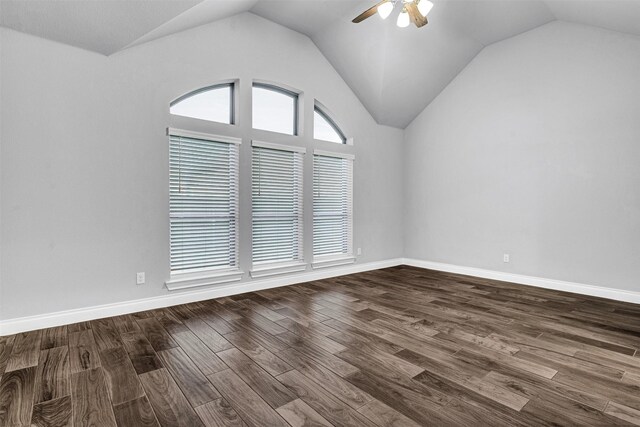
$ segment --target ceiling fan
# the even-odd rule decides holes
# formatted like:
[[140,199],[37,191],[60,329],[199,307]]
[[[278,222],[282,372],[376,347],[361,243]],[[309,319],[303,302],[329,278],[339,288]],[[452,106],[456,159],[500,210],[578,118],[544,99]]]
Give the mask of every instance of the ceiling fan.
[[427,24],[427,15],[433,6],[432,2],[428,0],[382,0],[352,20],[353,23],[358,23],[372,16],[377,12],[385,20],[392,12],[396,5],[400,4],[402,8],[397,20],[398,27],[407,27],[412,22],[419,28]]

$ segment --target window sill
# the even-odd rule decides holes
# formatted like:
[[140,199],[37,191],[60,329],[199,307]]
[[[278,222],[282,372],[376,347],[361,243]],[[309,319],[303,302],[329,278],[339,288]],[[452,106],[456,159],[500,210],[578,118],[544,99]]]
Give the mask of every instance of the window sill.
[[270,276],[290,273],[303,271],[306,270],[307,264],[303,262],[296,262],[292,263],[282,264],[283,263],[260,266],[253,268],[250,272],[252,278],[257,278]]
[[192,273],[186,273],[173,275],[165,284],[166,288],[171,291],[191,288],[211,285],[231,282],[240,281],[244,273],[243,271],[236,269],[231,270]]
[[326,268],[343,265],[355,263],[355,257],[350,255],[345,256],[335,257],[315,260],[312,264],[312,268],[316,269]]

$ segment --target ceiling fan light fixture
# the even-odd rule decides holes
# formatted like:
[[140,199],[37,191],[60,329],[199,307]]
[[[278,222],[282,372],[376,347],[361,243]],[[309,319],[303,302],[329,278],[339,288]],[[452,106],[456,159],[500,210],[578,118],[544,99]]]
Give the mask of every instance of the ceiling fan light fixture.
[[383,4],[379,6],[378,5],[377,11],[380,16],[383,20],[387,18],[391,13],[394,7],[393,3],[389,2],[387,2]]
[[422,16],[426,17],[427,15],[433,7],[434,6],[432,2],[428,0],[420,0],[418,4],[417,3],[418,10],[422,15]]
[[397,26],[403,28],[408,27],[410,24],[410,17],[405,7],[399,15],[397,21]]
[[354,23],[359,23],[369,18],[377,13],[383,20],[387,18],[391,15],[398,4],[402,5],[402,9],[397,18],[396,23],[398,27],[406,28],[413,22],[418,29],[429,23],[425,15],[433,8],[433,3],[429,0],[382,0],[370,7],[351,21]]

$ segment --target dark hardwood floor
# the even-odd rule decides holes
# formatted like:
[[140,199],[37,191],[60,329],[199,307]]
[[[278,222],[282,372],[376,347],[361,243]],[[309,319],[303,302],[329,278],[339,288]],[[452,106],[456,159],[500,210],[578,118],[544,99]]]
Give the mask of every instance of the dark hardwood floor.
[[403,266],[213,300],[8,336],[0,338],[0,426],[264,426],[376,426],[457,425],[476,426],[640,425],[640,306],[631,304]]

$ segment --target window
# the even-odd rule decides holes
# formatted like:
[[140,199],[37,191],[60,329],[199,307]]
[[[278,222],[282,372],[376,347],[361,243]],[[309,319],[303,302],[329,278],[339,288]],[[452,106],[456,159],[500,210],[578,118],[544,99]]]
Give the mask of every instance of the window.
[[190,93],[179,98],[171,104],[170,109],[171,114],[209,121],[218,122],[228,124],[234,124],[234,107],[233,103],[234,95],[234,85],[231,83],[207,87]]
[[252,112],[253,128],[292,135],[297,135],[298,98],[298,94],[275,86],[263,84],[254,83],[252,94]]
[[338,260],[353,259],[352,236],[352,195],[353,173],[353,156],[329,153],[316,150],[314,154],[313,189],[313,248],[314,264],[326,261],[332,262]]
[[314,139],[346,144],[346,138],[342,132],[332,119],[317,105],[314,108]]
[[173,129],[169,129],[170,137],[170,268],[172,274],[192,272],[213,269],[237,268],[238,260],[238,140]]
[[301,263],[303,259],[303,148],[283,146],[274,144],[253,141],[252,156],[252,248],[253,269],[258,270],[263,266],[285,265]]
[[[304,198],[313,199],[312,224],[306,224],[313,232],[311,247],[313,268],[334,266],[354,262],[352,213],[353,155],[314,150],[312,194],[305,195],[303,185],[305,148],[296,145],[300,138],[290,138],[285,135],[298,135],[300,95],[296,92],[268,84],[254,82],[250,88],[252,93],[252,129],[238,126],[221,126],[211,123],[235,124],[234,115],[237,84],[232,82],[213,85],[183,95],[169,105],[173,128],[166,129],[169,140],[169,168],[170,277],[165,283],[169,291],[242,280],[243,273],[239,268],[239,209],[240,139],[260,135],[268,142],[252,140],[250,165],[243,162],[243,174],[251,172],[251,278],[306,270],[303,237],[305,227]],[[333,146],[322,141],[347,144],[345,135],[320,102],[314,104],[314,137],[318,145]],[[212,128],[221,130],[224,136],[202,133]]]

